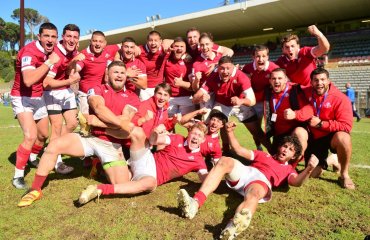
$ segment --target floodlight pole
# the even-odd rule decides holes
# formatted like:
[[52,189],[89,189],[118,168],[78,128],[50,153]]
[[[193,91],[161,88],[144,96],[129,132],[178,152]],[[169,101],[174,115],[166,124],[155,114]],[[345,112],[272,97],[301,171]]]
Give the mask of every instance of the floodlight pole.
[[24,47],[25,43],[25,39],[24,22],[24,0],[20,0],[20,37],[19,50]]

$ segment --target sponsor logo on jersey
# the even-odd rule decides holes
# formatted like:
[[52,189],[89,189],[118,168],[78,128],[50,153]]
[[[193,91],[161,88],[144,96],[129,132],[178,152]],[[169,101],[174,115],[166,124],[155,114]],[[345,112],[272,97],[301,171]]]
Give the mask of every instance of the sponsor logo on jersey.
[[31,64],[32,59],[33,58],[29,56],[26,56],[22,57],[21,63],[22,61],[22,66],[26,66]]

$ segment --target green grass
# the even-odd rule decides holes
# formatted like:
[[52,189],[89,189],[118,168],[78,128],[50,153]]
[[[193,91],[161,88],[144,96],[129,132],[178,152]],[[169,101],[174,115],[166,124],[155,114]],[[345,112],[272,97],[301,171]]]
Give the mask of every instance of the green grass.
[[[215,239],[233,214],[235,209],[242,199],[239,195],[231,191],[222,183],[216,192],[210,196],[195,218],[191,220],[183,219],[177,210],[176,193],[182,187],[193,193],[201,186],[195,173],[191,173],[182,178],[159,187],[152,193],[129,197],[125,196],[100,198],[100,202],[92,202],[78,209],[74,203],[82,189],[88,185],[98,182],[87,177],[90,171],[83,169],[80,159],[65,157],[65,161],[76,168],[73,174],[66,177],[51,173],[43,192],[44,198],[29,207],[21,209],[16,206],[24,191],[14,189],[10,181],[14,172],[15,151],[22,138],[22,132],[12,114],[11,108],[0,106],[0,188],[0,239]],[[350,173],[357,186],[355,191],[342,190],[336,183],[337,175],[329,170],[319,179],[310,179],[302,188],[292,188],[284,187],[274,190],[272,202],[259,205],[258,210],[253,219],[249,229],[238,238],[241,239],[361,239],[370,234],[370,194],[369,177],[370,169],[351,167]],[[352,135],[353,149],[352,164],[361,165],[370,165],[370,119],[363,119],[360,123],[355,123]],[[243,145],[250,148],[254,147],[250,134],[240,123],[237,129],[237,135]],[[31,169],[25,178],[28,183],[32,182],[35,169]],[[184,132],[183,128],[178,131]]]

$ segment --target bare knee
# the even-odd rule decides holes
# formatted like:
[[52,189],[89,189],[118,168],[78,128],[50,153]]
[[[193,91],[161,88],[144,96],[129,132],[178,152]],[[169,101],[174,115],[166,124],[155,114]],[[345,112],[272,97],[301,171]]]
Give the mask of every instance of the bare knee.
[[345,132],[336,132],[333,137],[331,142],[331,146],[336,149],[338,148],[342,148],[346,149],[351,148],[351,138],[349,134]]
[[298,127],[294,129],[293,134],[295,134],[301,142],[304,141],[306,141],[307,143],[308,139],[308,133],[306,129],[305,131],[305,129],[301,127]]
[[221,158],[217,163],[215,167],[218,169],[221,169],[226,172],[230,172],[233,169],[234,165],[234,159],[229,157],[221,157]]
[[145,140],[146,138],[146,137],[145,133],[141,127],[134,127],[130,134],[130,137],[132,141],[134,141]]

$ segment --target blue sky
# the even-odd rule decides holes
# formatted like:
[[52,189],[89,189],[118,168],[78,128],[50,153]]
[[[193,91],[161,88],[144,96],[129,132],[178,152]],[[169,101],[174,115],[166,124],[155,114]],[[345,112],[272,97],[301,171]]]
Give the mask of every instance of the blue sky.
[[[160,14],[162,18],[166,18],[222,6],[222,0],[169,0],[153,1],[149,0],[135,1],[101,0],[80,1],[76,0],[64,0],[60,1],[50,0],[25,0],[25,8],[32,8],[38,10],[40,14],[48,17],[58,28],[60,33],[65,24],[71,23],[77,24],[81,30],[81,35],[85,35],[88,30],[93,29],[105,31],[138,24],[146,22],[146,16],[150,16]],[[20,0],[0,0],[0,17],[9,22],[16,22],[11,17],[13,10],[19,7]]]

